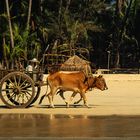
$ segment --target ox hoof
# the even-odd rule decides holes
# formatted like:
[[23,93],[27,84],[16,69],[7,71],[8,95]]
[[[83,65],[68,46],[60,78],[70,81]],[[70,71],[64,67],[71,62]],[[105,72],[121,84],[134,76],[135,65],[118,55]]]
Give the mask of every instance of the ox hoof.
[[69,101],[65,100],[65,103],[68,104],[69,104]]
[[69,103],[66,103],[66,107],[69,108]]
[[69,102],[65,100],[66,106],[68,109],[69,107]]
[[78,104],[78,102],[74,102],[74,104]]
[[52,105],[49,105],[48,108],[56,108]]
[[87,108],[91,108],[89,105],[85,104],[83,106]]

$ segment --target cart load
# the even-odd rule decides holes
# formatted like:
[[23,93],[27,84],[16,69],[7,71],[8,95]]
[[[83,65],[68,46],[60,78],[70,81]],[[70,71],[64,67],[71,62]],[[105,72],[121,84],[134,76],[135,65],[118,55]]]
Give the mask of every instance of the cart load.
[[68,59],[61,65],[60,70],[67,71],[83,71],[87,77],[91,76],[92,74],[91,67],[90,66],[90,62],[83,59],[76,55],[73,56]]

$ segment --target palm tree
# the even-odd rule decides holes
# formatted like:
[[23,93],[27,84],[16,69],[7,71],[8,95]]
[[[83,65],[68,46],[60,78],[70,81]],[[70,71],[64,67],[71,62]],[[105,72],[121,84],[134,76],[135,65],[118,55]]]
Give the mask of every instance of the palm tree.
[[10,32],[11,44],[12,50],[14,47],[14,41],[12,28],[10,15],[9,4],[8,0],[5,0],[6,4],[7,15],[8,19],[9,27]]
[[31,15],[32,2],[32,0],[29,0],[29,4],[28,13],[27,22],[26,29],[29,30],[29,27]]
[[[3,33],[3,37],[2,38],[3,38],[3,44],[2,44],[2,47],[3,47],[3,60],[2,60],[2,63],[4,68],[6,66],[7,69],[9,66],[7,55],[8,54],[7,51],[9,52],[10,51],[7,45],[6,45],[6,41],[5,41],[5,34]],[[8,51],[9,50],[9,51]]]

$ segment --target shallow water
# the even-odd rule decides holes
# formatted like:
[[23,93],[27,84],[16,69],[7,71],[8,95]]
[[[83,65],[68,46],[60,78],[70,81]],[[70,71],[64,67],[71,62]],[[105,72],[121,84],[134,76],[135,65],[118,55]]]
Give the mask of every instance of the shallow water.
[[140,137],[140,116],[115,116],[117,115],[109,116],[96,116],[74,115],[59,115],[31,114],[1,114],[0,117],[0,137]]

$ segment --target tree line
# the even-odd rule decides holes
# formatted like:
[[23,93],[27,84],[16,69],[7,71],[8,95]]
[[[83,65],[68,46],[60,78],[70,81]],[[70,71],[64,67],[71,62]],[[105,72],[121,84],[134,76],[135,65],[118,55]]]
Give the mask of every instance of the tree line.
[[140,39],[140,30],[139,26],[140,22],[140,0],[0,0],[0,42],[1,46],[0,57],[0,61],[5,67],[10,68],[22,60],[26,61],[31,59],[35,57],[39,60],[42,60],[43,53],[50,54],[60,54],[68,56],[77,55],[87,60],[96,65],[96,67],[105,68],[135,68],[139,66],[140,60],[140,49],[139,45]]

